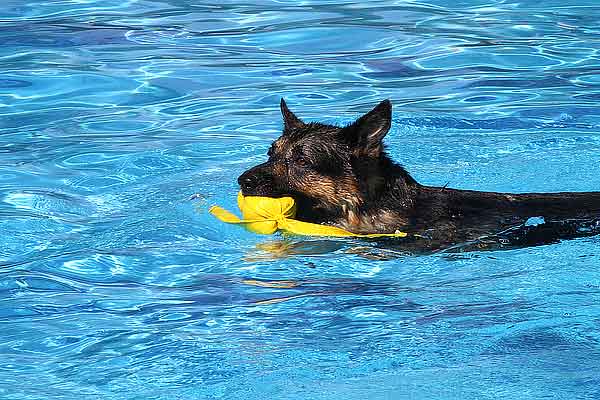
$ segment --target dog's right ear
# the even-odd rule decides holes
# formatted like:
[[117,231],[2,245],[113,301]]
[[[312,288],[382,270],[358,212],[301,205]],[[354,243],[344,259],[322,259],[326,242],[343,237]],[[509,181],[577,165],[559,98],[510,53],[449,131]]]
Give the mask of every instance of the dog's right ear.
[[383,150],[383,145],[382,141],[391,127],[392,107],[390,100],[384,100],[373,109],[350,125],[342,129],[341,134],[344,139],[356,155],[367,155],[375,157],[379,156]]
[[284,123],[284,129],[287,130],[299,127],[304,124],[294,113],[290,111],[284,99],[282,97],[280,104],[282,114]]

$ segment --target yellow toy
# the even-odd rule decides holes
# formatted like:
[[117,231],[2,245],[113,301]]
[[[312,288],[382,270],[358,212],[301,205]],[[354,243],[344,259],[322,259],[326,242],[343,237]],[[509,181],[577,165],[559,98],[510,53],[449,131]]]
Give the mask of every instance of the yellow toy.
[[274,198],[255,196],[244,196],[240,191],[237,198],[238,206],[243,214],[243,219],[220,207],[214,206],[210,208],[209,212],[221,221],[232,224],[241,224],[251,231],[260,234],[272,234],[279,230],[289,233],[299,235],[376,238],[381,237],[406,237],[407,233],[398,231],[386,234],[356,234],[336,227],[305,222],[293,219],[296,214],[296,204],[292,197]]

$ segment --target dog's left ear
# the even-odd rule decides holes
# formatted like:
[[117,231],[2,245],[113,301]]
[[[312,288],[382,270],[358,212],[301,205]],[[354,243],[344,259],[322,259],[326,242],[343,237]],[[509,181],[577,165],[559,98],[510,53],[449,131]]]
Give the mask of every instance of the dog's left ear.
[[293,112],[289,110],[285,101],[283,98],[281,98],[280,107],[284,122],[284,129],[289,130],[300,127],[303,123]]
[[350,146],[355,154],[375,156],[379,156],[383,150],[383,139],[391,127],[392,107],[390,100],[384,100],[369,112],[358,119],[350,125],[342,129],[342,133],[345,140]]

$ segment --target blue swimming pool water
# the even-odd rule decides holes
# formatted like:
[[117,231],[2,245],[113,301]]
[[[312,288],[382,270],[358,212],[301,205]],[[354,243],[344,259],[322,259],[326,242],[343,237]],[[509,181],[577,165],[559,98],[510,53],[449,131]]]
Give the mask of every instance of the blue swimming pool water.
[[281,127],[278,103],[282,97],[304,119],[346,123],[387,97],[395,104],[394,124],[387,140],[390,153],[425,184],[498,191],[583,191],[600,190],[600,6],[596,0],[319,1],[63,0],[50,1],[2,0],[0,10],[0,399],[600,399],[600,239],[596,237],[513,251],[407,256],[357,240],[287,239],[254,235],[215,221],[205,211],[215,202],[233,209],[237,175],[260,161]]

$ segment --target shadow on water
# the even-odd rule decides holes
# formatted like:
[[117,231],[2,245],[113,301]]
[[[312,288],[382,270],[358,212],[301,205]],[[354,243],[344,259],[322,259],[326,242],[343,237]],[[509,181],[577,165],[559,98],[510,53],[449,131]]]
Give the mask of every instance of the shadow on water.
[[398,258],[410,256],[411,254],[400,246],[391,244],[386,245],[375,241],[346,240],[326,239],[311,239],[283,238],[281,239],[271,239],[259,244],[253,249],[248,252],[244,259],[248,261],[275,260],[298,256],[299,257],[326,257],[337,254],[355,255],[363,258],[367,260],[378,261],[390,260]]

